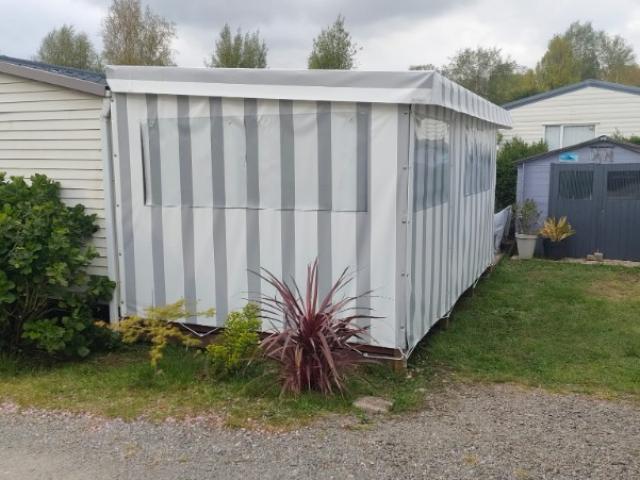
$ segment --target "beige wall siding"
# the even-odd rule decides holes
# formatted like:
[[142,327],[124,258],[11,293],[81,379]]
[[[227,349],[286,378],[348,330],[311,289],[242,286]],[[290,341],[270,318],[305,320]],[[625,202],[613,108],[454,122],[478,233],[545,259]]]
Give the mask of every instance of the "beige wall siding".
[[625,136],[634,135],[640,135],[640,95],[592,87],[587,87],[578,90],[511,109],[513,129],[502,131],[506,140],[516,135],[528,142],[533,142],[544,138],[544,124],[591,123],[595,124],[595,136],[611,135],[617,130]]
[[61,197],[68,205],[84,204],[89,213],[97,213],[100,230],[95,235],[94,243],[100,255],[94,262],[92,273],[107,275],[105,223],[101,149],[100,116],[103,98],[60,87],[0,73],[0,171],[5,171],[8,175],[28,177],[36,173],[41,173],[59,181],[62,187]]

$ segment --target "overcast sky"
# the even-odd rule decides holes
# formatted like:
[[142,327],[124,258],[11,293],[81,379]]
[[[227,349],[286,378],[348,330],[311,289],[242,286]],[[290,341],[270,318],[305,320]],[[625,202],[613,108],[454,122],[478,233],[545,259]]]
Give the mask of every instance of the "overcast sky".
[[[432,63],[440,66],[459,49],[469,46],[498,46],[522,65],[533,66],[543,53],[551,34],[564,31],[573,20],[592,21],[595,27],[625,37],[640,56],[640,0],[609,0],[605,2],[593,0],[350,0],[148,0],[148,4],[155,11],[176,23],[178,38],[174,43],[175,57],[179,66],[203,66],[203,61],[210,53],[219,30],[224,23],[247,30],[259,29],[269,48],[268,63],[271,68],[305,68],[313,37],[341,12],[346,18],[347,27],[356,41],[362,48],[357,60],[358,68],[365,70],[402,70],[413,64]],[[41,39],[51,28],[67,23],[88,34],[100,49],[101,21],[111,0],[0,0],[0,54],[31,59],[37,50]]]

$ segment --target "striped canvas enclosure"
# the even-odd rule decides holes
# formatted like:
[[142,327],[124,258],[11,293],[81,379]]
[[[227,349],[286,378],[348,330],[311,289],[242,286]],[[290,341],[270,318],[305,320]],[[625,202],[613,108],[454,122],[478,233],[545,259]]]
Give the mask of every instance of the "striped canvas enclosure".
[[221,327],[229,311],[240,309],[247,300],[272,291],[255,273],[263,267],[279,277],[304,284],[307,265],[318,257],[321,294],[346,267],[355,275],[347,294],[372,290],[374,295],[360,300],[360,307],[370,307],[379,318],[370,322],[370,344],[408,352],[491,263],[496,128],[510,125],[507,113],[432,72],[298,72],[137,67],[109,67],[106,74],[113,93],[111,116],[119,286],[121,316],[141,313],[147,306],[164,304],[184,298],[191,309],[217,308],[215,318],[193,317],[189,322]]

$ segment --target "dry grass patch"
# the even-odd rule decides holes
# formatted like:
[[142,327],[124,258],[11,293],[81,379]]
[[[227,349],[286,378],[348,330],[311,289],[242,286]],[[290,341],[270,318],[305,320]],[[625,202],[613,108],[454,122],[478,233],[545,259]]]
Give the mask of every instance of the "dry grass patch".
[[587,292],[597,298],[616,301],[640,301],[640,274],[631,272],[625,274],[621,272],[614,276],[610,276],[593,280],[587,290]]

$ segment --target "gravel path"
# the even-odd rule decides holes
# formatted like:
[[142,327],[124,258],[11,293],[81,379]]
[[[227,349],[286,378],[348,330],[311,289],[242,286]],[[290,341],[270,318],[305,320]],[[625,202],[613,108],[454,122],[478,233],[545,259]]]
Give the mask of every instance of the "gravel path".
[[7,405],[0,409],[0,479],[91,479],[227,479],[352,478],[391,479],[395,478],[464,479],[640,479],[640,407],[636,404],[606,401],[573,395],[558,395],[511,386],[455,385],[442,392],[429,394],[427,409],[417,414],[376,421],[370,425],[358,427],[354,419],[339,417],[329,419],[321,425],[285,433],[265,433],[223,429],[200,420],[190,422],[153,424],[141,421],[129,423],[86,416],[76,416],[35,411],[19,412]]

